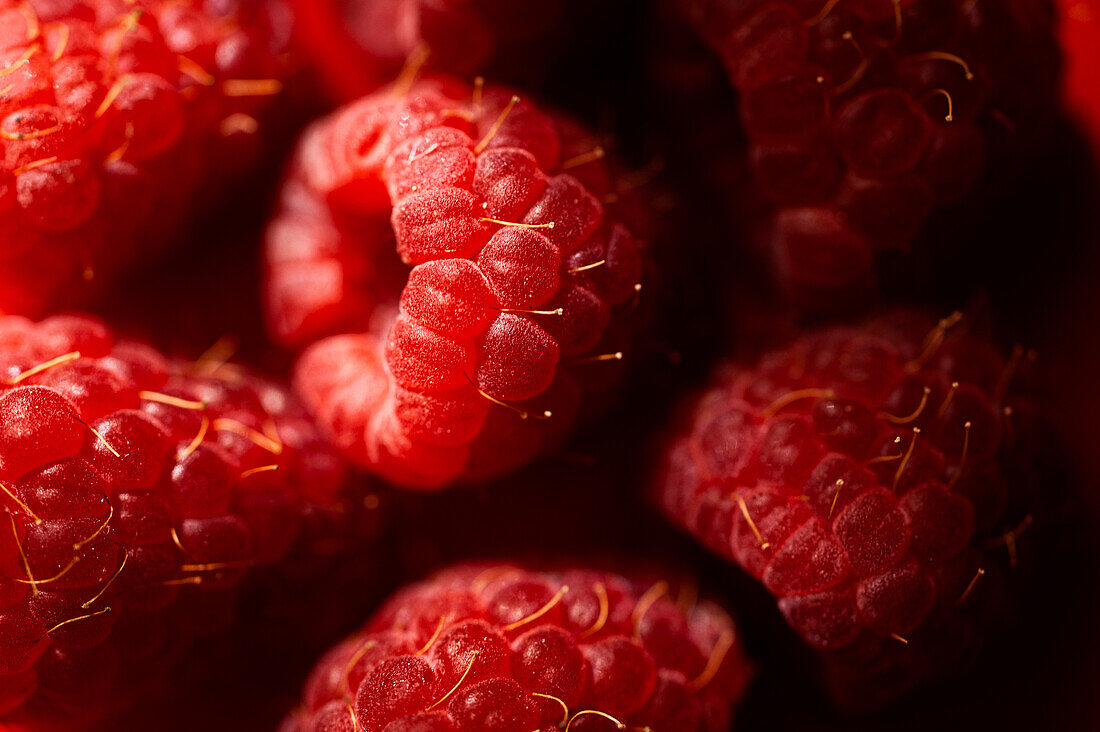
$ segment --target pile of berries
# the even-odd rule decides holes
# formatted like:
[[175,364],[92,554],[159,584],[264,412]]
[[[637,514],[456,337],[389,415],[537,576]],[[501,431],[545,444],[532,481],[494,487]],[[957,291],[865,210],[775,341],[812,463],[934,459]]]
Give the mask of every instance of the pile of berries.
[[261,3],[205,3],[194,0],[83,0],[76,2],[2,0],[0,4],[0,310],[30,314],[85,300],[121,271],[166,245],[201,199],[214,200],[232,170],[243,168],[260,150],[256,139],[263,114],[280,91],[287,72],[281,55],[287,42],[285,21]]
[[[726,732],[738,723],[819,728],[826,699],[841,714],[922,692],[935,710],[934,682],[968,672],[1040,598],[1024,569],[1053,561],[1043,550],[1059,495],[1046,450],[1048,408],[1032,350],[1005,350],[997,328],[1018,333],[1056,307],[1030,278],[1008,304],[958,270],[973,305],[945,317],[960,293],[896,274],[964,245],[934,233],[974,224],[1025,166],[1048,153],[1063,110],[1090,117],[1087,0],[1065,0],[1071,73],[1063,106],[1055,4],[1049,0],[358,0],[0,0],[0,729],[271,729],[298,732]],[[168,322],[206,334],[241,325],[201,357],[165,348],[186,340]],[[246,209],[263,198],[262,159],[286,165],[272,212]],[[315,114],[292,147],[260,131]],[[1084,552],[1063,542],[1057,578],[1089,576],[1071,563]],[[665,92],[633,71],[658,56]],[[717,209],[725,202],[746,237],[732,242]],[[231,335],[242,335],[248,367],[229,363]],[[774,267],[753,283],[759,239]],[[685,394],[712,365],[720,364],[699,395]],[[175,240],[186,268],[160,258]],[[151,343],[126,338],[128,326],[150,335]],[[659,191],[647,184],[668,163]]]
[[667,580],[644,580],[591,569],[557,569],[547,572],[507,565],[473,565],[450,568],[424,582],[407,587],[387,602],[361,631],[337,645],[322,658],[306,683],[302,705],[283,725],[285,732],[337,729],[458,731],[491,730],[506,732],[561,729],[594,730],[614,728],[720,732],[728,729],[730,705],[740,698],[749,672],[732,619],[716,605],[673,594]]
[[621,360],[613,332],[641,288],[642,259],[633,233],[615,218],[616,180],[597,139],[577,124],[542,110],[505,89],[435,77],[373,94],[314,124],[303,136],[267,239],[268,315],[273,336],[289,346],[310,344],[295,368],[295,386],[333,441],[354,461],[396,483],[425,488],[506,472],[525,462],[568,428],[577,408],[583,381],[596,362]]
[[1029,518],[1005,515],[1012,487],[1022,490],[1005,451],[1019,450],[1034,406],[1013,394],[1009,386],[1028,357],[1020,350],[1006,361],[986,340],[968,333],[959,313],[937,323],[908,311],[883,317],[862,328],[836,327],[811,334],[763,357],[755,367],[730,367],[693,407],[683,431],[672,440],[656,493],[666,513],[712,550],[733,560],[774,594],[787,621],[809,646],[856,665],[863,681],[897,665],[898,653],[913,640],[916,653],[906,651],[908,672],[928,676],[943,671],[950,657],[981,637],[978,626],[949,638],[957,647],[947,653],[936,637],[964,604],[983,593],[992,580],[983,577],[999,564],[980,550]]

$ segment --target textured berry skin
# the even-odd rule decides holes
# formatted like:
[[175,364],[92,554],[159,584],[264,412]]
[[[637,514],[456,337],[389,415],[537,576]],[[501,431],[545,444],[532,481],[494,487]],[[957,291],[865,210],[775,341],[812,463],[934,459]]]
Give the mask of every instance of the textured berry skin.
[[876,700],[890,684],[910,685],[939,672],[980,635],[978,624],[953,649],[943,652],[936,635],[992,586],[989,577],[970,586],[980,566],[986,575],[996,568],[980,551],[997,532],[1021,518],[1005,515],[1011,469],[1007,461],[1030,402],[1005,393],[1023,357],[1019,352],[1007,363],[989,343],[968,333],[953,317],[939,323],[915,314],[899,311],[861,328],[836,327],[808,335],[762,358],[754,367],[728,369],[692,409],[685,430],[671,442],[656,488],[664,512],[713,551],[734,561],[775,595],[780,611],[805,642],[841,668],[833,680],[855,675],[863,685],[873,684]]
[[684,0],[698,27],[723,62],[740,97],[741,119],[749,144],[748,161],[758,191],[771,206],[765,246],[779,276],[796,302],[806,309],[836,309],[874,291],[882,253],[907,251],[933,212],[967,202],[982,179],[1007,175],[1012,162],[1034,149],[1057,108],[1058,59],[1049,0],[779,0],[723,0],[716,2]]
[[569,30],[563,17],[563,0],[516,3],[509,0],[359,0],[353,4],[336,0],[292,0],[296,16],[295,37],[312,61],[321,80],[334,96],[346,102],[373,91],[394,77],[408,60],[422,54],[429,68],[466,77],[488,69],[509,73],[509,78],[540,76],[544,65],[553,55],[553,40]]
[[406,92],[385,90],[347,106],[307,130],[283,190],[282,205],[267,237],[267,298],[269,326],[276,339],[289,346],[309,345],[296,364],[295,387],[331,438],[355,461],[402,485],[436,488],[461,479],[503,473],[525,462],[568,428],[580,397],[573,371],[588,379],[615,365],[569,362],[618,351],[612,340],[641,287],[642,255],[629,229],[615,220],[613,176],[596,141],[575,124],[549,114],[499,88],[473,89],[454,80],[435,78],[419,82]]
[[19,711],[31,719],[77,709],[88,711],[114,703],[112,684],[127,674],[143,677],[182,635],[209,630],[231,611],[232,590],[254,566],[274,565],[287,557],[300,537],[311,538],[330,511],[340,513],[346,475],[337,455],[323,443],[304,410],[281,388],[237,368],[217,363],[172,364],[145,344],[115,340],[108,327],[89,317],[66,314],[35,323],[14,315],[0,318],[0,521],[0,716]]
[[279,15],[262,4],[227,2],[210,12],[211,3],[158,0],[83,0],[72,2],[3,0],[0,4],[0,310],[35,316],[54,306],[85,300],[127,265],[162,248],[181,219],[199,199],[216,195],[216,180],[239,168],[257,151],[256,119],[280,88],[285,72],[278,56],[286,42]]
[[366,732],[488,730],[609,730],[617,728],[717,732],[730,729],[730,709],[740,698],[749,672],[733,622],[720,607],[707,603],[679,605],[664,581],[633,579],[589,568],[539,571],[512,566],[465,565],[454,567],[399,592],[356,634],[326,653],[306,683],[300,708],[283,724],[284,732],[356,729]]

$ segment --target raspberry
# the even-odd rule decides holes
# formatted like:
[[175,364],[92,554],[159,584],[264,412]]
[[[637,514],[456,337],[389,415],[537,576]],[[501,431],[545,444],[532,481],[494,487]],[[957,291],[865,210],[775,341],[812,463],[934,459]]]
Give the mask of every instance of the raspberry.
[[61,304],[86,300],[116,274],[169,239],[176,225],[201,196],[214,197],[217,189],[210,180],[238,169],[255,150],[256,116],[268,106],[286,71],[278,59],[286,33],[277,17],[255,4],[224,3],[227,9],[215,10],[197,0],[85,0],[66,2],[4,0],[0,2],[0,310],[36,315]]
[[103,324],[85,316],[63,315],[37,323],[15,316],[0,317],[0,556],[0,696],[0,716],[23,707],[29,717],[78,704],[91,709],[111,701],[110,686],[123,671],[143,676],[150,667],[144,662],[119,670],[118,658],[146,659],[164,653],[163,644],[187,635],[186,624],[223,606],[251,567],[280,564],[299,546],[317,541],[320,526],[336,540],[345,510],[345,472],[335,453],[323,443],[304,411],[283,389],[241,369],[216,362],[170,363],[148,346],[117,340]]
[[805,0],[724,2],[712,3],[683,0],[700,31],[723,62],[740,98],[740,117],[749,142],[748,159],[756,185],[747,197],[763,194],[771,209],[766,212],[769,257],[793,300],[806,309],[834,308],[873,291],[881,270],[877,263],[883,253],[908,251],[933,213],[972,200],[981,180],[1006,176],[1012,164],[1036,148],[1055,115],[1058,61],[1048,4],[1042,0]]
[[[291,346],[310,345],[297,362],[294,385],[333,440],[355,461],[400,484],[430,489],[471,477],[499,474],[523,463],[569,427],[579,399],[573,368],[592,370],[591,361],[622,358],[610,341],[640,288],[642,259],[632,233],[606,210],[615,199],[612,173],[596,141],[580,128],[496,87],[474,88],[442,77],[361,99],[314,125],[304,136],[283,191],[281,208],[267,237],[267,295],[269,327],[278,341]],[[401,261],[387,251],[395,245]]]
[[[864,697],[890,694],[944,671],[948,658],[962,653],[962,643],[945,652],[940,629],[953,623],[986,590],[997,561],[979,552],[1005,523],[1011,477],[1022,473],[1011,460],[1031,405],[1008,389],[1025,356],[1019,350],[1006,362],[988,342],[964,331],[959,313],[936,324],[920,315],[899,311],[862,328],[836,327],[808,335],[762,358],[754,368],[730,368],[695,405],[686,428],[670,444],[656,489],[664,512],[713,551],[734,561],[775,595],[781,613],[804,641],[836,666],[829,681],[852,677]],[[1004,541],[1015,551],[1015,532]]]
[[721,608],[706,602],[687,606],[674,600],[665,581],[652,582],[589,569],[541,571],[513,566],[464,565],[446,569],[432,578],[401,590],[357,633],[329,651],[315,667],[304,688],[301,707],[284,723],[283,730],[359,729],[368,732],[407,730],[589,730],[643,728],[681,730],[729,730],[730,707],[740,699],[749,671],[732,621]]

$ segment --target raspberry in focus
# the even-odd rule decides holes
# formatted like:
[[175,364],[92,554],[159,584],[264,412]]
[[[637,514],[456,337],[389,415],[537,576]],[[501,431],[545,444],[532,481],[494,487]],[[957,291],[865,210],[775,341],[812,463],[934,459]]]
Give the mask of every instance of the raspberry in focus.
[[345,468],[300,406],[283,388],[216,358],[192,363],[170,362],[147,345],[116,339],[104,324],[87,316],[61,314],[36,323],[17,316],[0,317],[0,623],[0,713],[35,724],[57,716],[90,714],[115,705],[164,663],[189,633],[208,633],[232,616],[232,592],[254,567],[275,566],[324,533],[331,540],[339,537],[347,500]]
[[294,38],[327,94],[343,103],[373,92],[389,81],[409,62],[423,63],[431,70],[466,77],[481,73],[532,89],[538,89],[556,63],[567,57],[566,53],[599,42],[596,33],[628,8],[630,3],[614,0],[587,3],[574,0],[538,0],[524,3],[508,0],[290,0],[295,12]]
[[1060,37],[1066,58],[1065,90],[1066,102],[1070,112],[1090,136],[1094,150],[1100,151],[1100,52],[1097,48],[1096,39],[1100,29],[1100,4],[1094,0],[1058,0]]
[[741,122],[748,141],[748,162],[755,185],[750,197],[762,196],[771,209],[764,211],[767,257],[795,303],[807,310],[834,310],[867,301],[874,293],[884,262],[923,245],[919,235],[935,212],[955,214],[975,204],[976,197],[1036,153],[1058,112],[1059,59],[1051,5],[1043,0],[821,0],[683,2],[696,26],[723,63],[739,97]]
[[259,150],[260,122],[288,73],[281,58],[289,29],[274,4],[101,0],[69,2],[3,0],[0,4],[0,310],[34,316],[91,298],[121,271],[165,248],[190,211],[213,200],[234,172],[242,169]]

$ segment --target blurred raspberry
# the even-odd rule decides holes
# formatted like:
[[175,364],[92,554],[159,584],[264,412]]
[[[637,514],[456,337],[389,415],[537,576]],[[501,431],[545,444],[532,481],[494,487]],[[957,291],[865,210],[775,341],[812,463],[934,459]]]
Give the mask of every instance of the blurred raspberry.
[[363,98],[313,125],[304,136],[283,190],[282,207],[267,233],[267,287],[268,322],[276,339],[290,346],[309,345],[297,363],[294,385],[332,439],[355,461],[401,485],[436,489],[459,480],[504,473],[524,463],[570,429],[584,387],[599,395],[622,356],[616,340],[641,288],[643,258],[637,241],[622,220],[629,195],[616,189],[617,179],[597,140],[581,127],[498,88],[433,78]]
[[61,303],[85,301],[125,268],[164,249],[185,213],[223,193],[225,181],[259,153],[258,119],[271,104],[287,72],[281,59],[290,27],[275,3],[203,3],[196,0],[79,0],[71,2],[1,0],[0,5],[0,310],[35,316]]

